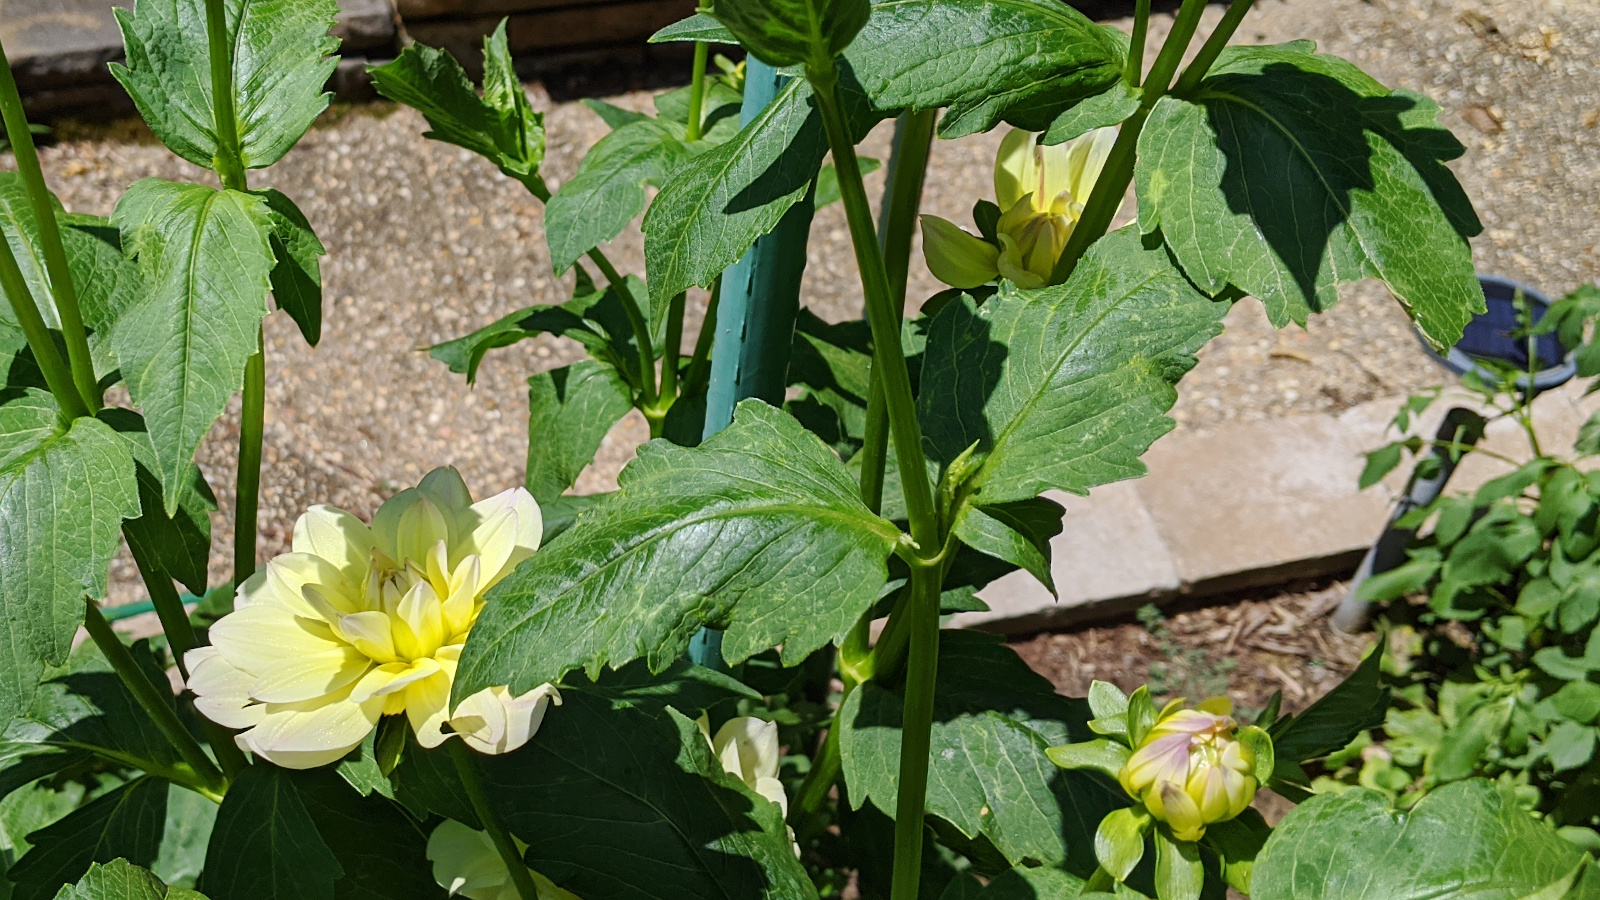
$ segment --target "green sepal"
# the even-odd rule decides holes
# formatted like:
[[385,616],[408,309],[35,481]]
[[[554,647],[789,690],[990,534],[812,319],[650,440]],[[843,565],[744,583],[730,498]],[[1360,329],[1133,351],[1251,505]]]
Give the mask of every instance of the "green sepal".
[[1100,866],[1118,882],[1124,882],[1143,857],[1145,849],[1145,835],[1154,820],[1141,805],[1116,810],[1106,816],[1098,826],[1094,840],[1095,854]]
[[1047,748],[1046,754],[1053,763],[1062,769],[1090,769],[1099,771],[1113,778],[1117,777],[1131,755],[1131,750],[1115,740],[1102,739]]
[[1205,874],[1197,843],[1176,840],[1165,826],[1154,828],[1154,839],[1156,854],[1154,878],[1158,900],[1200,900],[1204,884]]
[[1273,773],[1275,753],[1272,739],[1264,729],[1253,725],[1247,725],[1237,730],[1236,738],[1253,752],[1255,757],[1255,776],[1259,784],[1265,785]]
[[1087,697],[1090,708],[1097,719],[1125,715],[1128,709],[1129,701],[1127,696],[1113,683],[1097,680],[1093,680],[1090,686]]
[[1158,720],[1158,713],[1150,696],[1148,685],[1141,685],[1129,698],[1126,715],[1127,733],[1131,747],[1138,748],[1143,742],[1145,737]]

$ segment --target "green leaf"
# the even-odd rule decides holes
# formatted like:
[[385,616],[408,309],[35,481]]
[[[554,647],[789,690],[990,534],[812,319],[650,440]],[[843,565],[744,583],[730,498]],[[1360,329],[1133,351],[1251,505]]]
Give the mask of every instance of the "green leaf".
[[1203,289],[1216,295],[1230,284],[1262,300],[1274,324],[1300,323],[1337,302],[1337,286],[1367,277],[1381,278],[1436,347],[1453,345],[1472,316],[1485,308],[1466,240],[1481,229],[1467,199],[1443,163],[1462,155],[1463,147],[1437,123],[1438,107],[1420,95],[1388,90],[1345,60],[1311,53],[1308,44],[1226,49],[1192,98],[1165,97],[1156,104],[1140,136],[1137,170],[1140,228],[1148,234],[1158,229],[1185,272]]
[[[1484,779],[1475,779],[1446,785],[1427,794],[1409,813],[1392,812],[1384,795],[1365,789],[1318,795],[1299,805],[1277,826],[1256,861],[1251,884],[1251,900],[1379,900],[1418,900],[1441,897],[1470,897],[1476,900],[1519,900],[1574,876],[1585,857],[1582,851],[1519,809],[1515,800]],[[1565,896],[1564,886],[1550,897]]]
[[1078,897],[1109,898],[1110,894],[1086,893],[1084,880],[1061,869],[1045,867],[1017,867],[1003,872],[983,887],[969,873],[951,881],[939,900],[1071,900]]
[[1358,488],[1364,490],[1379,482],[1401,463],[1407,445],[1407,441],[1394,441],[1366,454],[1366,462],[1358,482]]
[[[23,744],[91,752],[119,767],[143,769],[155,773],[171,772],[178,761],[175,751],[92,642],[74,649],[66,667],[41,683],[27,714],[14,718],[3,734],[9,745]],[[165,684],[165,672],[155,661],[145,640],[134,644],[130,651],[145,673],[157,684]]]
[[1547,699],[1553,710],[1560,715],[1583,724],[1593,724],[1600,720],[1600,684],[1586,681],[1573,681],[1564,685]]
[[738,39],[710,14],[703,12],[696,12],[687,18],[669,25],[655,32],[649,39],[648,43],[658,43],[682,41],[692,41],[738,45]]
[[1370,602],[1386,602],[1423,591],[1439,572],[1442,563],[1435,552],[1427,555],[1419,555],[1390,570],[1372,575],[1361,583],[1358,589],[1358,599]]
[[1131,756],[1130,749],[1119,741],[1104,739],[1063,745],[1048,748],[1046,754],[1053,763],[1062,769],[1089,769],[1099,771],[1108,776],[1115,778]]
[[218,805],[211,800],[185,788],[169,784],[166,819],[158,856],[151,866],[151,872],[167,884],[190,886],[195,884],[203,869],[206,850],[218,811]]
[[145,776],[114,789],[45,828],[28,836],[32,847],[6,874],[13,885],[13,900],[47,900],[56,896],[59,889],[84,877],[93,863],[108,863],[120,857],[139,865],[149,865],[157,856],[166,814],[167,782]]
[[1244,894],[1249,894],[1255,862],[1272,831],[1258,811],[1249,807],[1237,817],[1207,825],[1205,841],[1221,858],[1224,878],[1230,886]]
[[1380,683],[1381,661],[1385,651],[1385,642],[1380,640],[1351,675],[1297,716],[1284,716],[1268,729],[1277,765],[1276,777],[1300,780],[1289,776],[1298,772],[1299,763],[1327,755],[1346,746],[1361,732],[1382,724],[1389,703],[1390,689]]
[[1086,495],[1090,487],[1146,473],[1138,457],[1174,425],[1164,414],[1176,399],[1175,382],[1195,364],[1194,353],[1219,331],[1228,304],[1211,300],[1195,291],[1159,249],[1145,250],[1131,227],[1097,241],[1065,284],[1026,293],[1009,284],[979,308],[966,295],[946,306],[932,321],[922,369],[919,410],[929,455],[947,464],[976,442],[980,461],[966,486],[975,503],[992,504],[1028,499],[1052,488]]
[[[261,169],[277,161],[293,146],[327,106],[331,96],[323,90],[338,61],[332,55],[339,43],[329,33],[339,10],[335,0],[225,0],[233,74],[234,104],[243,166]],[[144,120],[171,151],[202,168],[211,169],[218,154],[204,4],[191,0],[141,0],[135,8],[115,12],[126,46],[126,65],[111,63],[111,72],[133,100]]]
[[529,377],[529,434],[538,436],[529,442],[525,484],[538,502],[544,504],[571,487],[594,456],[609,429],[633,407],[632,393],[627,383],[612,365],[584,361]]
[[206,592],[211,544],[210,513],[217,508],[216,500],[200,468],[191,464],[187,486],[181,491],[177,513],[169,517],[166,513],[162,487],[156,472],[159,462],[142,417],[130,410],[107,406],[97,416],[117,431],[127,444],[135,461],[141,515],[124,522],[124,534],[131,547],[145,559],[153,560],[159,568],[199,597]]
[[291,771],[262,763],[245,767],[228,791],[219,810],[207,851],[201,890],[227,900],[335,900],[335,884],[346,872],[320,833]]
[[948,108],[939,126],[940,136],[953,138],[990,130],[1002,120],[1031,131],[1042,131],[1081,101],[1100,94],[1120,79],[1129,39],[1117,29],[1098,26],[1071,6],[1051,0],[1000,0],[982,3],[953,3],[942,0],[891,0],[873,5],[872,16],[846,55],[855,76],[875,106],[883,110]]
[[1600,629],[1595,629],[1591,633],[1581,657],[1568,656],[1561,647],[1553,646],[1543,647],[1534,654],[1533,663],[1553,677],[1567,681],[1579,681],[1585,679],[1590,672],[1600,671]]
[[1099,823],[1094,840],[1095,853],[1100,866],[1118,882],[1124,882],[1143,857],[1145,848],[1145,834],[1152,821],[1150,815],[1141,807],[1128,807],[1112,811]]
[[1063,525],[1063,508],[1053,500],[1039,497],[995,505],[964,507],[955,524],[953,531],[967,546],[1015,565],[1029,572],[1054,596],[1058,596],[1050,568],[1050,540],[1061,532]]
[[[1104,815],[1128,802],[1121,791],[1095,774],[1057,769],[1046,754],[1049,747],[1088,738],[1086,704],[1056,695],[1049,682],[1031,671],[998,637],[974,632],[941,631],[926,811],[949,822],[968,838],[986,837],[1013,865],[1028,860],[1046,865],[1060,865],[1086,876],[1095,869],[1093,835]],[[858,807],[866,801],[889,813],[896,809],[903,700],[900,695],[871,682],[851,694],[841,714],[840,752],[850,800]]]
[[[90,345],[97,375],[103,377],[117,367],[107,339],[113,324],[143,292],[137,267],[122,254],[119,237],[103,218],[66,213],[52,194],[61,240],[85,325],[90,329]],[[4,234],[44,321],[53,331],[60,328],[44,254],[44,240],[23,180],[17,172],[0,172],[0,231]],[[9,303],[0,307],[0,323],[5,326],[7,346],[0,350],[0,359],[10,360],[26,347]],[[15,371],[4,383],[12,387],[44,386],[42,376],[30,381]]]
[[[326,769],[294,773],[298,794],[315,827],[344,874],[334,887],[338,900],[445,900],[447,892],[436,884],[426,852],[427,837],[420,824],[393,801],[377,793],[364,797],[336,774]],[[223,898],[235,896],[218,891]]]
[[1119,125],[1136,112],[1142,100],[1142,91],[1118,78],[1103,91],[1078,103],[1056,117],[1042,136],[1041,143],[1048,145],[1062,143],[1098,128]]
[[426,750],[416,743],[414,735],[408,727],[405,748],[390,776],[396,799],[420,821],[432,815],[444,816],[480,830],[482,826],[469,800],[448,752],[445,748]]
[[[580,275],[572,300],[563,304],[528,307],[508,315],[468,335],[429,348],[430,356],[446,364],[451,371],[466,375],[469,384],[474,382],[482,358],[489,350],[507,346],[541,334],[553,334],[577,340],[597,359],[618,369],[633,383],[638,379],[638,357],[632,329],[628,323],[621,292],[614,288],[598,289],[579,266]],[[645,287],[636,277],[625,277],[623,286],[638,304],[645,301]]]
[[112,339],[133,401],[143,410],[157,459],[167,516],[175,514],[190,477],[193,454],[234,392],[242,387],[244,363],[260,348],[260,332],[274,259],[269,240],[271,222],[264,199],[248,194],[145,178],[131,186],[119,201],[113,219],[137,259],[148,289],[146,296],[118,322]]
[[732,664],[781,644],[785,665],[793,665],[827,642],[841,640],[887,581],[886,558],[900,538],[899,532],[860,503],[858,489],[836,457],[789,416],[754,400],[740,403],[732,425],[696,448],[681,448],[660,440],[646,444],[620,477],[620,490],[494,588],[463,654],[454,689],[461,698],[489,685],[507,685],[519,693],[582,666],[592,675],[643,657],[658,672],[686,651],[690,637],[703,625],[724,630],[723,656]]
[[1552,728],[1543,745],[1545,755],[1555,772],[1561,772],[1576,769],[1587,764],[1594,755],[1596,740],[1596,732],[1594,728],[1570,721],[1562,721]]
[[1197,844],[1175,840],[1166,828],[1156,828],[1154,836],[1156,855],[1155,859],[1154,880],[1158,897],[1162,900],[1199,900],[1204,886],[1205,875]]
[[134,865],[123,859],[115,859],[104,865],[96,864],[74,885],[64,887],[60,893],[55,895],[55,900],[207,900],[202,895],[182,887],[169,887],[153,874]]
[[127,447],[103,421],[81,417],[64,428],[52,397],[30,388],[0,404],[0,610],[5,636],[0,654],[0,724],[28,710],[45,666],[65,663],[84,613],[84,597],[104,597],[109,563],[117,549],[122,520],[139,515],[138,494],[133,460]]
[[642,660],[605,674],[596,683],[575,672],[567,681],[565,686],[609,699],[616,704],[626,704],[657,713],[668,706],[692,718],[715,706],[736,703],[740,700],[761,701],[763,695],[729,675],[681,659],[658,674],[652,674]]
[[541,873],[581,897],[708,898],[714,897],[804,900],[817,895],[792,849],[779,806],[757,795],[736,778],[725,774],[696,723],[674,711],[651,712],[578,689],[564,691],[564,704],[544,721],[537,738],[514,755],[482,758],[489,794],[501,822],[528,846],[527,855]]
[[648,118],[620,127],[604,137],[588,151],[573,178],[560,186],[551,198],[545,212],[545,229],[555,273],[561,274],[588,251],[616,237],[647,206],[646,186],[656,184],[683,165],[691,156],[682,126]]
[[525,183],[537,196],[546,190],[538,174],[545,148],[543,114],[533,110],[513,70],[504,21],[485,41],[485,69],[484,90],[481,99],[463,68],[447,51],[415,44],[407,48],[392,62],[370,69],[375,88],[385,97],[421,111],[433,129],[424,136],[471,150],[496,164],[506,174]]
[[1579,454],[1588,455],[1600,454],[1600,410],[1588,418],[1580,428],[1574,446],[1574,451]]
[[833,73],[833,59],[849,45],[866,23],[873,10],[870,0],[722,0],[712,11],[712,15],[725,26],[751,54],[774,67],[802,64],[815,71]]
[[[644,218],[645,252],[653,320],[659,320],[672,297],[693,286],[705,286],[743,255],[759,236],[771,231],[792,205],[806,196],[827,149],[827,140],[807,82],[797,77],[779,91],[771,103],[729,140],[695,157],[664,182]],[[843,87],[847,114],[858,140],[881,117],[848,81]]]
[[271,227],[270,243],[275,262],[270,274],[271,288],[278,307],[286,311],[296,323],[308,344],[315,347],[320,339],[322,323],[322,307],[320,259],[326,251],[305,216],[288,196],[275,189],[256,192],[265,200]]

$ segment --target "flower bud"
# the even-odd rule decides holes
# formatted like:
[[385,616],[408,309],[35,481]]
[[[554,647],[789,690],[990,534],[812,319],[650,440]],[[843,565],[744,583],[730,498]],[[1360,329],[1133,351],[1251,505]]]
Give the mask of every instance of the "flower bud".
[[1191,710],[1169,705],[1117,775],[1120,783],[1129,794],[1142,802],[1154,818],[1167,822],[1178,841],[1195,841],[1204,836],[1206,825],[1233,818],[1250,805],[1258,787],[1255,751],[1236,736],[1237,722],[1231,717],[1231,704],[1224,698],[1214,698]]

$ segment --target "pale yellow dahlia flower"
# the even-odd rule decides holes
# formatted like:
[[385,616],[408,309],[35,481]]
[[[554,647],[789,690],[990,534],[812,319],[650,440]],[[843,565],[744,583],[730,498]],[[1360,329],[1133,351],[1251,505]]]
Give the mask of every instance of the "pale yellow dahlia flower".
[[971,289],[1003,277],[1028,290],[1045,286],[1080,217],[1115,141],[1118,129],[1107,127],[1094,130],[1065,143],[1047,146],[1039,144],[1035,134],[1013,128],[1002,141],[994,168],[995,196],[1001,214],[995,229],[996,244],[973,235],[948,220],[929,215],[921,216],[924,253],[929,269],[937,279],[956,288]]
[[[778,805],[785,819],[788,814],[788,798],[778,775],[781,760],[777,724],[757,717],[738,717],[731,719],[719,728],[714,738],[710,733],[708,716],[702,714],[697,724],[716,755],[725,772],[738,778],[759,795]],[[794,830],[788,829],[790,840],[794,842]],[[793,847],[796,855],[801,853],[796,842]]]
[[1197,841],[1204,835],[1207,825],[1235,817],[1251,804],[1258,787],[1255,771],[1256,756],[1251,747],[1235,738],[1237,723],[1231,716],[1232,706],[1226,698],[1212,698],[1193,710],[1168,707],[1120,771],[1118,779],[1130,796],[1140,800],[1153,817],[1168,823],[1177,841]]
[[217,723],[239,730],[238,746],[283,767],[301,769],[332,763],[362,743],[382,716],[406,714],[421,746],[435,748],[454,732],[479,752],[498,754],[518,749],[537,731],[548,704],[561,698],[549,684],[514,698],[505,687],[488,688],[465,699],[453,712],[447,708],[460,651],[483,605],[483,594],[537,549],[542,533],[541,510],[526,490],[517,487],[475,504],[456,470],[442,467],[382,504],[370,527],[349,513],[327,506],[312,506],[295,524],[291,552],[275,558],[237,589],[236,610],[211,626],[211,644],[185,655],[198,711]]
[[[487,833],[473,829],[457,821],[447,819],[434,830],[427,843],[426,856],[433,864],[433,875],[437,883],[452,896],[460,896],[475,900],[532,900],[521,897],[506,865]],[[557,886],[539,873],[530,869],[540,900],[581,900],[575,895]],[[526,844],[512,837],[519,850],[526,850]]]

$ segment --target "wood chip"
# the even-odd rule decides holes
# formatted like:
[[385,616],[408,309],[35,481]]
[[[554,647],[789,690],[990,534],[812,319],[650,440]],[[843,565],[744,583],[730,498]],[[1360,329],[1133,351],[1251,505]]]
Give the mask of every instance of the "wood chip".
[[1270,664],[1268,669],[1283,685],[1286,692],[1297,700],[1304,700],[1308,695],[1305,688],[1294,678],[1276,664]]

